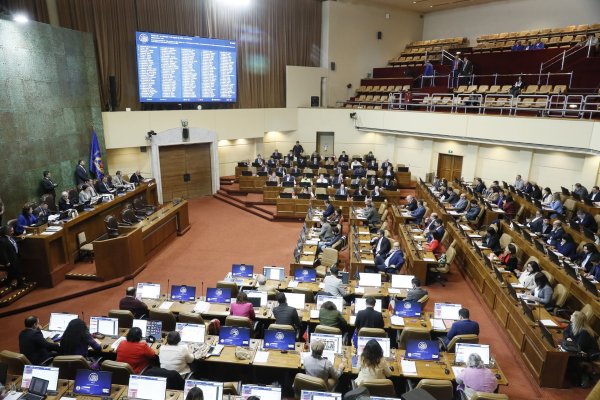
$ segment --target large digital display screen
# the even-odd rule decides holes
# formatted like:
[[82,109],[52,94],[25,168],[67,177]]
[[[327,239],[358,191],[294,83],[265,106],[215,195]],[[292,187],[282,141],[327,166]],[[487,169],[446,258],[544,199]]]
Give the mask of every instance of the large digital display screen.
[[136,32],[136,49],[138,69],[138,82],[140,102],[237,102],[237,49],[235,41],[145,32]]

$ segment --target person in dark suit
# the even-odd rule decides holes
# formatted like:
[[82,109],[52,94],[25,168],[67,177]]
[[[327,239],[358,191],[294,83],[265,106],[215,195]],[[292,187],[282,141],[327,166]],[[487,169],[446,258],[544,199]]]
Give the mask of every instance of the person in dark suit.
[[408,211],[412,211],[416,210],[417,206],[418,206],[417,201],[412,195],[408,195],[406,198],[407,203],[405,204],[404,208]]
[[86,181],[90,179],[90,176],[84,165],[85,165],[83,160],[79,160],[75,171],[76,183],[78,187]]
[[282,158],[282,154],[277,150],[279,149],[275,149],[272,154],[271,157],[271,158],[279,160]]
[[358,332],[361,328],[365,327],[370,328],[384,328],[384,322],[382,314],[374,309],[376,302],[375,297],[370,296],[365,299],[366,309],[360,311],[356,314],[355,327]]
[[482,194],[486,189],[486,185],[483,182],[481,178],[476,178],[476,184],[473,190],[478,193]]
[[16,279],[17,287],[24,287],[24,281],[20,266],[20,260],[19,247],[14,237],[14,230],[12,225],[0,227],[0,264],[6,266],[8,275],[5,284],[11,286]]
[[600,202],[600,188],[597,186],[593,186],[590,194],[589,197],[592,202]]
[[399,242],[394,242],[392,250],[385,256],[375,256],[375,264],[378,272],[384,272],[393,274],[397,274],[400,270],[404,263],[404,255],[400,248]]
[[114,194],[116,193],[116,189],[110,187],[110,185],[108,181],[108,176],[104,175],[102,179],[97,185],[97,189],[98,193],[103,194]]
[[347,152],[343,151],[342,152],[338,158],[339,161],[348,162],[349,160],[349,156],[345,153]]
[[325,210],[323,213],[323,217],[327,218],[334,214],[335,210],[334,206],[331,204],[329,200],[324,200]]
[[589,230],[595,233],[598,229],[598,226],[596,220],[591,215],[580,209],[578,209],[576,215],[576,221],[579,225],[579,226]]
[[291,174],[287,173],[286,174],[282,181],[285,182],[291,182],[295,184],[295,177],[290,175]]
[[34,316],[30,316],[25,319],[25,329],[20,332],[19,337],[19,352],[26,356],[31,363],[35,365],[39,365],[44,361],[57,354],[60,348],[58,344],[45,340],[40,329],[38,317]]
[[461,74],[460,72],[461,77],[462,75],[461,84],[466,85],[468,85],[472,74],[473,74],[474,70],[474,68],[472,62],[465,56],[463,60],[463,64]]
[[479,325],[477,322],[470,320],[470,314],[469,310],[465,308],[461,308],[458,313],[460,319],[454,322],[451,327],[446,336],[441,337],[440,339],[445,348],[454,337],[458,335],[472,334],[479,335]]
[[463,64],[463,62],[458,55],[452,63],[451,72],[452,80],[451,84],[453,88],[454,87],[458,86],[458,84],[459,76],[462,70]]
[[140,170],[136,170],[134,174],[131,175],[130,179],[130,183],[132,183],[136,185],[136,186],[140,184],[144,179],[140,172]]
[[574,186],[574,188],[573,193],[577,194],[580,198],[581,199],[588,198],[589,196],[589,194],[587,188],[580,183],[576,183]]
[[543,221],[544,219],[542,213],[538,210],[535,215],[526,225],[532,232],[537,233],[541,232]]
[[43,171],[43,178],[41,182],[41,187],[43,195],[44,194],[49,194],[53,196],[54,201],[56,201],[56,193],[55,188],[59,185],[55,183],[54,183],[51,178],[51,174],[48,170],[44,170],[46,171]]
[[375,257],[380,256],[385,256],[391,249],[391,243],[389,239],[385,235],[383,230],[379,230],[377,238],[371,240],[372,249]]
[[486,235],[482,239],[482,245],[490,249],[498,256],[502,251],[499,240],[500,236],[493,226],[488,227]]
[[301,168],[305,168],[307,164],[307,163],[306,159],[302,157],[298,157],[296,162],[298,167]]
[[287,305],[287,300],[285,294],[280,292],[276,295],[276,299],[278,303],[278,306],[273,308],[273,314],[275,318],[275,324],[291,325],[295,328],[297,333],[301,330],[301,323],[298,314],[297,310],[293,307]]
[[420,299],[424,296],[428,294],[427,290],[421,288],[421,283],[419,279],[417,278],[413,278],[411,282],[412,284],[412,289],[407,290],[407,297],[404,299],[407,301],[416,301]]
[[382,184],[383,188],[384,188],[388,190],[395,190],[396,186],[396,182],[394,178],[385,178]]
[[73,208],[73,206],[71,203],[68,192],[64,191],[63,193],[62,191],[61,197],[58,202],[58,207],[59,211],[65,211]]
[[454,191],[452,188],[448,188],[445,195],[443,196],[442,201],[442,202],[452,204],[456,203],[458,201],[459,197]]
[[300,157],[304,151],[303,147],[302,146],[299,142],[300,141],[296,141],[296,143],[293,147],[292,151],[295,157]]
[[119,305],[119,310],[127,310],[133,312],[134,318],[138,319],[145,315],[148,315],[148,309],[147,305],[140,300],[135,297],[136,293],[136,287],[128,287],[126,290],[126,296],[120,300]]
[[552,228],[548,235],[547,244],[552,245],[550,246],[555,246],[560,243],[565,232],[562,226],[562,222],[559,220],[555,220],[552,225]]
[[420,224],[426,212],[424,205],[422,200],[418,200],[417,203],[417,208],[410,212],[411,216],[416,220],[414,221],[416,224]]
[[340,187],[336,190],[335,195],[348,195],[348,191],[345,187],[344,184],[340,184]]

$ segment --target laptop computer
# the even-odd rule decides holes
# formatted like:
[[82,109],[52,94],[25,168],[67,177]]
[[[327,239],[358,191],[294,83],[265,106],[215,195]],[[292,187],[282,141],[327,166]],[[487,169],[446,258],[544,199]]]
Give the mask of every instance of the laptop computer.
[[68,325],[71,320],[79,318],[77,314],[59,313],[51,313],[50,315],[49,328],[47,328],[51,331],[64,332]]
[[141,282],[137,284],[136,297],[139,299],[145,298],[150,299],[154,299],[156,300],[160,298],[160,291],[161,289],[160,284],[154,283],[145,283]]
[[394,315],[404,317],[420,317],[422,313],[422,305],[417,301],[400,301],[396,300],[394,306]]
[[250,333],[251,333],[249,328],[234,326],[222,326],[220,330],[219,337],[219,344],[223,345],[232,346],[239,346],[248,347],[250,340]]
[[408,340],[406,344],[406,358],[413,360],[439,360],[439,345],[437,341],[431,340]]
[[552,348],[556,348],[556,344],[554,339],[551,333],[548,329],[543,323],[542,321],[538,321],[538,325],[541,331],[542,335],[542,336],[548,343]]
[[205,339],[206,326],[203,324],[181,323],[176,323],[176,326],[175,330],[180,333],[181,341],[185,343],[204,343]]
[[185,380],[183,395],[183,399],[186,399],[188,393],[192,388],[197,387],[201,389],[205,400],[223,400],[223,382],[204,381],[196,380],[189,380]]
[[23,371],[21,383],[21,389],[25,390],[29,388],[33,378],[37,378],[45,380],[48,382],[47,389],[48,392],[56,392],[59,375],[59,368],[53,367],[30,365],[25,365]]
[[100,371],[85,369],[78,369],[73,386],[73,392],[75,395],[94,396],[99,396],[106,397],[110,395],[111,391],[112,373],[107,371]]
[[[362,297],[357,297],[355,300],[355,306],[354,311],[356,315],[359,311],[366,309],[367,305],[366,304],[366,298]],[[379,312],[382,312],[382,299],[375,299],[376,303],[373,309]]]
[[131,375],[129,381],[127,397],[136,399],[155,400],[165,400],[166,392],[167,378],[163,377],[159,377],[136,375]]
[[301,393],[300,400],[342,400],[342,393],[328,392],[314,391],[302,390]]
[[300,282],[316,282],[316,270],[314,269],[308,269],[304,268],[306,269],[296,269],[294,272],[294,280]]
[[485,344],[459,343],[457,343],[455,349],[455,363],[466,363],[470,355],[474,353],[479,355],[485,365],[489,365],[490,361],[490,346]]
[[118,319],[114,318],[102,317],[91,317],[90,319],[89,332],[93,334],[98,333],[102,335],[114,337],[119,337],[119,332]]
[[253,265],[239,264],[233,264],[232,267],[232,275],[233,277],[237,277],[252,278],[253,276]]
[[249,301],[252,303],[253,307],[263,307],[267,306],[268,302],[268,293],[264,291],[248,290],[244,290],[244,291],[247,295]]
[[47,380],[41,378],[33,377],[29,385],[28,392],[21,397],[21,399],[28,400],[42,400],[46,398],[48,384]]
[[440,303],[434,303],[434,318],[439,319],[455,320],[459,320],[460,318],[457,312],[462,308],[462,304]]
[[229,288],[207,288],[206,301],[210,303],[225,303],[229,304],[231,301],[231,294],[232,290]]
[[182,301],[191,301],[195,300],[196,294],[196,286],[178,285],[172,285],[171,287],[170,296],[171,300]]
[[285,277],[285,269],[282,267],[263,267],[263,275],[269,280],[283,280]]
[[248,397],[253,396],[257,397],[261,400],[281,400],[281,387],[266,386],[252,385],[242,385],[242,389],[241,392],[242,396],[242,400],[248,399]]
[[142,332],[142,336],[147,338],[151,336],[156,339],[161,337],[162,327],[162,321],[154,320],[148,320],[134,319],[133,322],[132,327],[136,327],[140,328]]
[[332,362],[335,354],[340,354],[343,350],[343,339],[342,335],[327,334],[319,333],[312,333],[310,336],[310,343],[312,344],[313,342],[318,340],[324,343],[325,346],[322,354]]
[[268,329],[264,333],[263,349],[270,349],[286,351],[293,350],[295,349],[295,340],[296,332],[292,330],[293,331],[274,329]]

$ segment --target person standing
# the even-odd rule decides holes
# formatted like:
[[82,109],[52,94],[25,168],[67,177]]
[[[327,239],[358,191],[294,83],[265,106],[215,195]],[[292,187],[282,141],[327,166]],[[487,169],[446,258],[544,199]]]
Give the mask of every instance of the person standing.
[[435,79],[434,75],[435,73],[433,65],[429,59],[428,58],[425,62],[424,66],[423,75],[424,80],[423,81],[424,85],[428,80],[429,86],[434,86]]
[[474,70],[472,62],[465,56],[463,62],[463,67],[461,73],[462,78],[462,82],[461,83],[465,85],[468,85],[473,74]]
[[42,193],[44,194],[48,194],[52,195],[54,203],[55,201],[56,203],[56,193],[55,188],[59,185],[55,183],[54,183],[51,178],[51,174],[48,170],[44,170],[46,171],[43,171],[43,178],[41,182]]
[[2,223],[3,216],[5,209],[4,204],[1,198],[0,199],[0,226]]
[[90,176],[88,172],[85,167],[84,161],[83,160],[79,160],[75,171],[76,182],[77,186],[79,186],[89,180],[90,180]]
[[304,151],[303,147],[302,146],[299,142],[300,141],[296,141],[296,143],[293,147],[292,151],[294,155],[294,157],[299,158],[302,154]]
[[452,63],[451,72],[452,80],[451,85],[452,87],[456,87],[458,86],[459,76],[462,70],[463,63],[459,56],[456,56],[453,62]]

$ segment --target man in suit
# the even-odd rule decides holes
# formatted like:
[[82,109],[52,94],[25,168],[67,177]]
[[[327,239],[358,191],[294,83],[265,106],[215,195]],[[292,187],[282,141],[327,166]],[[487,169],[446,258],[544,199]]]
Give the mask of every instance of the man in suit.
[[291,182],[295,184],[295,177],[290,175],[289,173],[286,173],[285,177],[283,178],[283,182]]
[[457,87],[458,85],[459,76],[462,70],[463,64],[463,63],[459,56],[457,56],[454,60],[452,64],[451,71],[452,81],[451,83],[452,87]]
[[356,177],[360,178],[365,176],[366,174],[366,172],[362,165],[353,169],[353,176]]
[[345,182],[343,174],[339,173],[333,180],[333,185],[341,185]]
[[465,219],[468,221],[474,221],[477,217],[479,214],[481,210],[481,208],[478,202],[474,199],[470,201],[470,207],[466,214],[465,215]]
[[390,251],[391,247],[391,243],[389,239],[385,235],[383,230],[379,230],[378,235],[375,239],[371,240],[372,249],[373,251],[374,257],[380,256],[384,256]]
[[76,181],[77,186],[79,186],[85,182],[86,181],[90,179],[89,173],[88,172],[85,167],[84,161],[83,160],[79,160],[75,171]]
[[404,263],[404,256],[401,250],[398,242],[394,242],[392,250],[385,257],[379,256],[375,257],[375,261],[376,267],[378,271],[383,272],[394,274],[400,273],[399,272]]
[[390,190],[394,190],[396,187],[396,183],[394,178],[392,178],[386,177],[383,182],[382,186],[386,189]]
[[593,186],[589,197],[592,202],[600,202],[600,188],[597,186]]
[[108,176],[104,175],[102,179],[97,185],[98,193],[103,194],[114,194],[116,193],[116,189],[110,187],[110,185],[108,181]]
[[51,178],[51,174],[48,170],[44,170],[46,171],[43,171],[43,178],[41,182],[42,193],[45,194],[49,194],[53,196],[54,201],[56,201],[56,193],[55,188],[59,185],[55,183],[54,183]]
[[324,241],[328,240],[333,236],[331,223],[329,223],[327,217],[322,216],[321,219],[321,228],[319,236],[319,241]]
[[271,168],[275,168],[277,165],[277,160],[272,158],[269,158],[267,161],[267,166]]
[[461,83],[464,85],[468,85],[470,81],[471,75],[473,74],[473,70],[474,70],[472,62],[465,56],[463,60],[463,64],[462,69],[460,74],[462,77]]
[[542,228],[543,221],[544,219],[542,213],[538,210],[535,215],[526,225],[532,232],[536,233],[540,233]]
[[278,160],[282,158],[282,154],[277,150],[279,149],[275,149],[272,154],[271,157],[272,158]]
[[407,301],[417,301],[423,297],[424,296],[428,294],[427,290],[424,289],[420,287],[421,283],[419,279],[417,278],[413,278],[411,282],[412,284],[412,288],[407,291],[407,295],[405,299]]
[[276,174],[280,174],[282,177],[287,172],[285,167],[284,167],[280,165],[275,170]]
[[598,229],[598,226],[596,221],[593,216],[580,209],[581,210],[577,210],[576,217],[576,221],[579,225],[579,226],[589,230],[595,233]]
[[445,203],[454,204],[457,200],[458,202],[458,196],[450,186],[446,191],[441,200]]
[[390,159],[386,159],[381,165],[381,169],[384,171],[385,171],[391,166],[393,167],[392,163],[388,160]]
[[369,187],[371,188],[375,186],[378,186],[379,184],[378,178],[374,175],[372,175],[368,178],[367,183],[367,187]]
[[291,325],[295,328],[297,333],[301,330],[301,323],[296,309],[292,307],[287,305],[287,300],[285,294],[280,292],[276,295],[276,299],[278,303],[277,307],[273,308],[273,314],[275,318],[275,324]]
[[437,213],[433,212],[432,212],[429,217],[425,220],[423,224],[424,228],[424,232],[427,232],[431,230],[438,215]]
[[468,204],[468,201],[465,193],[461,193],[459,198],[455,204],[454,205],[454,211],[458,212],[459,213],[463,213],[466,208]]
[[326,199],[324,202],[325,210],[322,215],[324,216],[322,217],[329,218],[335,211],[334,207],[330,202],[330,201]]
[[426,211],[422,200],[418,200],[417,203],[417,208],[410,212],[411,216],[416,220],[414,221],[416,224],[420,224],[424,216]]
[[417,207],[417,201],[412,195],[408,195],[406,198],[406,203],[404,207],[407,211],[414,211]]
[[134,318],[138,319],[145,315],[148,315],[148,308],[146,304],[140,300],[135,297],[136,293],[136,287],[128,287],[126,290],[126,296],[120,300],[119,305],[119,310],[127,310],[133,312]]
[[347,196],[348,194],[348,193],[347,189],[346,189],[344,184],[340,184],[340,187],[336,190],[335,194],[336,196],[338,195]]
[[261,166],[264,164],[264,160],[260,154],[258,154],[256,159],[254,160],[254,164],[257,164]]
[[290,167],[289,174],[294,176],[302,174],[301,173],[301,169],[296,166],[295,166],[291,168]]
[[297,158],[301,156],[304,151],[303,147],[302,146],[299,142],[300,141],[296,141],[296,143],[293,147],[292,151],[295,157]]
[[449,343],[454,336],[461,335],[472,334],[479,335],[479,326],[477,322],[470,320],[470,315],[469,310],[465,308],[461,308],[458,313],[459,315],[459,320],[454,322],[451,327],[446,336],[440,338],[445,348]]
[[341,162],[346,162],[346,164],[349,160],[349,156],[343,150],[338,159]]
[[382,314],[374,309],[376,302],[375,297],[370,296],[365,299],[366,309],[359,311],[356,315],[355,326],[357,333],[362,327],[371,328],[384,328],[384,322]]
[[131,175],[130,179],[130,183],[132,183],[136,185],[136,186],[140,184],[144,179],[140,172],[140,170],[136,170],[134,174]]
[[380,223],[380,217],[377,210],[375,210],[370,200],[366,200],[366,207],[363,215],[369,227],[372,228],[376,225]]
[[25,328],[19,335],[19,352],[26,356],[31,363],[35,365],[39,365],[44,361],[57,354],[60,348],[59,344],[48,341],[43,337],[39,324],[39,319],[35,316],[29,316],[24,320]]
[[298,167],[301,168],[305,168],[307,166],[307,162],[305,158],[303,157],[298,157],[296,162]]
[[7,269],[7,278],[4,284],[8,286],[12,285],[15,279],[17,283],[17,287],[24,287],[24,281],[20,266],[20,260],[19,247],[14,237],[14,230],[13,225],[9,225],[0,227],[0,264],[5,266]]
[[583,199],[589,197],[588,189],[579,183],[574,184],[574,188],[573,193],[577,194],[580,198],[581,199]]
[[476,184],[473,190],[478,193],[483,194],[486,189],[486,187],[481,178],[476,178],[476,181],[475,179]]

